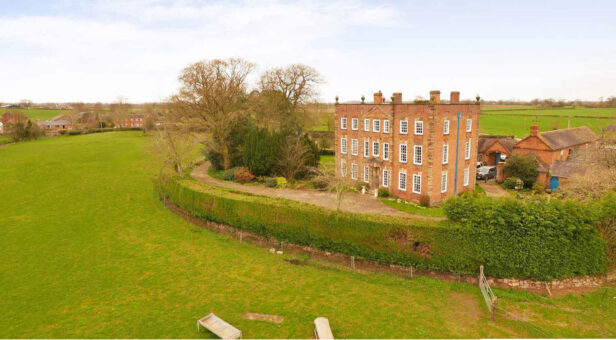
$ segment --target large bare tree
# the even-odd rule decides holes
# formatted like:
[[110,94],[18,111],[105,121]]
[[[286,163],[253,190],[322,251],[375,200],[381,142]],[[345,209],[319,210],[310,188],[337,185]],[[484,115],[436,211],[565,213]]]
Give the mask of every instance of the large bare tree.
[[[285,67],[273,68],[266,71],[260,77],[258,84],[260,91],[260,95],[265,102],[268,109],[262,113],[273,115],[278,117],[266,117],[261,121],[269,121],[274,118],[281,124],[289,120],[296,124],[303,126],[311,119],[305,114],[308,103],[317,97],[317,86],[323,81],[319,73],[313,68],[309,66],[301,64],[293,64]],[[257,121],[259,122],[258,112],[257,114]]]
[[253,64],[243,60],[232,58],[233,59],[201,61],[188,66],[180,74],[179,79],[181,86],[178,94],[172,97],[173,104],[177,107],[176,118],[193,125],[194,128],[205,132],[207,136],[206,145],[218,152],[222,155],[224,169],[229,169],[231,165],[231,158],[229,150],[229,139],[233,128],[246,113],[247,87],[246,77],[255,69]]

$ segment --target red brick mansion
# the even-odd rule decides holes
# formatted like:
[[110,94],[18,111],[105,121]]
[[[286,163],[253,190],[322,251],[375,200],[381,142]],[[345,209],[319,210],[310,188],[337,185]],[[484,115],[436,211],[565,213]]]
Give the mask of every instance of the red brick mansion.
[[336,172],[338,176],[348,177],[353,181],[364,182],[369,189],[385,188],[394,196],[419,202],[421,196],[427,196],[431,203],[437,203],[457,193],[474,189],[477,154],[479,103],[461,104],[459,92],[451,92],[449,103],[440,103],[440,91],[430,91],[430,102],[422,103],[402,103],[402,93],[394,93],[389,103],[384,102],[381,92],[375,93],[372,103],[343,104],[336,103],[335,149],[336,153]]

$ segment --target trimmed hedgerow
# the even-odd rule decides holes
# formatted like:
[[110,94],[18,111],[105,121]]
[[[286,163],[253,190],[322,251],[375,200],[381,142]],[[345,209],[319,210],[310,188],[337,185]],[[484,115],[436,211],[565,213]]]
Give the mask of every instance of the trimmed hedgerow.
[[585,204],[569,201],[548,200],[541,198],[533,198],[524,200],[514,199],[489,199],[481,196],[464,195],[448,200],[443,207],[448,218],[461,224],[465,234],[469,235],[472,241],[468,244],[470,252],[474,254],[485,264],[486,270],[504,276],[529,277],[544,280],[580,275],[595,274],[605,272],[607,268],[606,249],[594,226],[601,217],[596,213],[592,213],[598,209]]
[[[558,227],[556,217],[544,223],[523,210],[510,202],[512,211],[507,219],[499,217],[496,213],[487,215],[496,221],[473,226],[478,220],[471,220],[463,210],[467,208],[477,213],[481,206],[472,199],[456,201],[448,205],[450,211],[459,204],[462,208],[451,221],[441,221],[339,212],[308,204],[276,198],[252,195],[184,179],[171,179],[161,183],[162,191],[169,200],[198,218],[226,224],[254,233],[288,242],[328,251],[337,252],[387,264],[412,265],[421,269],[443,270],[465,274],[476,273],[480,264],[485,264],[487,273],[494,276],[530,278],[539,280],[578,275],[595,274],[606,271],[605,247],[588,221],[566,214],[566,207],[554,206],[551,212],[563,220]],[[504,224],[517,219],[513,217],[515,210],[534,222],[521,227],[522,222],[509,226]],[[579,209],[571,212],[579,214]],[[525,218],[519,217],[518,222]]]

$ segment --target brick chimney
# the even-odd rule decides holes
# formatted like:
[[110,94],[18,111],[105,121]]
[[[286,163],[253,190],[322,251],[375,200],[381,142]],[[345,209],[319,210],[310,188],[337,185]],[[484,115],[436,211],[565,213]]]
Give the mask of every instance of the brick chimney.
[[393,97],[393,103],[396,104],[401,104],[402,102],[402,93],[398,92],[397,93],[393,93],[392,99]]
[[430,103],[433,104],[439,104],[440,102],[440,91],[436,90],[432,90],[434,91],[430,91]]
[[536,122],[530,127],[530,136],[537,136],[539,132],[539,128]]
[[374,93],[374,104],[382,104],[383,102],[383,95],[381,91]]
[[460,92],[458,91],[452,91],[450,95],[450,104],[459,104],[460,102]]

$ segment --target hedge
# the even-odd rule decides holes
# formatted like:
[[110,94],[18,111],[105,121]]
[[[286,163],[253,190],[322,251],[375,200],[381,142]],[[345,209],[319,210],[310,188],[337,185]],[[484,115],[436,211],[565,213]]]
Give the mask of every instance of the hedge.
[[340,212],[308,204],[283,199],[253,195],[213,186],[187,179],[176,179],[161,181],[161,193],[170,201],[198,218],[230,225],[239,229],[287,242],[329,251],[342,253],[385,264],[411,265],[419,269],[442,270],[462,274],[476,273],[480,264],[486,265],[486,273],[491,276],[529,278],[540,280],[601,273],[606,270],[605,246],[590,226],[540,228],[531,232],[532,227],[519,230],[513,227],[481,228],[470,227],[466,221],[453,222]]

